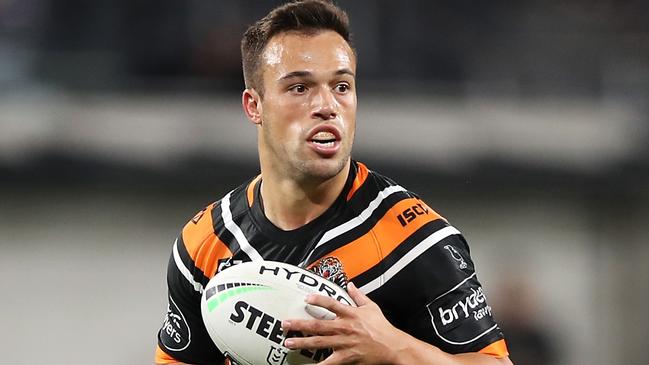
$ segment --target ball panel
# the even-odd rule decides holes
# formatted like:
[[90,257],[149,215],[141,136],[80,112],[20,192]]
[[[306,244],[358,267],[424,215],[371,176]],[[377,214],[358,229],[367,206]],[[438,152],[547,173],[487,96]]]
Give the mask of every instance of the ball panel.
[[226,352],[236,361],[243,364],[312,364],[321,361],[329,354],[331,350],[322,350],[314,352],[304,351],[292,351],[283,346],[286,337],[300,334],[287,334],[281,330],[281,319],[334,319],[336,315],[323,308],[309,305],[304,302],[304,297],[310,293],[318,293],[332,297],[346,304],[355,305],[344,289],[311,272],[289,264],[266,261],[241,263],[226,269],[212,278],[206,287],[201,300],[202,316],[209,334],[221,352]]

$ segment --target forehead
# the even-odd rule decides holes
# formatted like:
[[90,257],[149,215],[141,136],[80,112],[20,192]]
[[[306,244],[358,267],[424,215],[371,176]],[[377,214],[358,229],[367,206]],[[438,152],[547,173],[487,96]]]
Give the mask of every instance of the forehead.
[[338,34],[332,31],[324,31],[313,34],[308,34],[293,32],[286,32],[276,35],[269,41],[262,54],[262,66],[265,76],[276,76],[295,71],[308,71],[313,73],[335,71],[344,68],[355,70],[355,56],[349,44]]

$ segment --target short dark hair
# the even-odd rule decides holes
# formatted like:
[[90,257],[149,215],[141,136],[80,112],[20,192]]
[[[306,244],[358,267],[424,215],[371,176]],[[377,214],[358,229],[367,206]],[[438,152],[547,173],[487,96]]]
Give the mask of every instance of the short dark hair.
[[349,20],[347,14],[330,1],[316,0],[304,0],[300,1],[293,1],[280,6],[272,10],[264,17],[248,28],[244,34],[241,44],[242,59],[244,79],[246,87],[254,89],[263,96],[263,81],[260,67],[262,54],[266,46],[272,37],[283,32],[295,32],[310,35],[316,34],[325,30],[330,30],[339,34],[350,46],[354,52],[349,27]]

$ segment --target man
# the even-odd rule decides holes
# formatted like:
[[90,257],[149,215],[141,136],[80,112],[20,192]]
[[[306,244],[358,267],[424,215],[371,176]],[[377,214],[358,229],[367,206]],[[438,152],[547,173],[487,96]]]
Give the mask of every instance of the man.
[[356,55],[350,43],[346,14],[330,3],[312,0],[282,5],[247,30],[242,41],[243,68],[246,87],[241,98],[244,112],[257,129],[261,174],[198,213],[184,228],[174,245],[168,268],[169,302],[167,317],[159,333],[156,363],[174,363],[220,364],[227,361],[211,341],[201,320],[200,293],[211,277],[231,265],[244,261],[265,259],[285,262],[305,267],[317,273],[327,272],[329,279],[347,288],[359,308],[348,307],[323,296],[308,296],[309,303],[327,308],[337,314],[336,320],[287,320],[282,323],[283,330],[296,330],[313,336],[287,339],[283,345],[292,349],[334,349],[321,364],[510,364],[502,333],[493,319],[482,288],[477,280],[467,244],[458,232],[414,194],[350,158],[355,128],[356,106]]

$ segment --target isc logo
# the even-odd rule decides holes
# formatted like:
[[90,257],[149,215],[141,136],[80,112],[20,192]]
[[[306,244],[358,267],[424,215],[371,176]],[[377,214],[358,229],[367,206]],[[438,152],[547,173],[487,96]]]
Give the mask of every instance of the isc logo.
[[409,223],[416,219],[419,216],[424,215],[429,213],[430,210],[425,204],[419,203],[406,209],[400,214],[397,217],[401,225],[404,227]]

